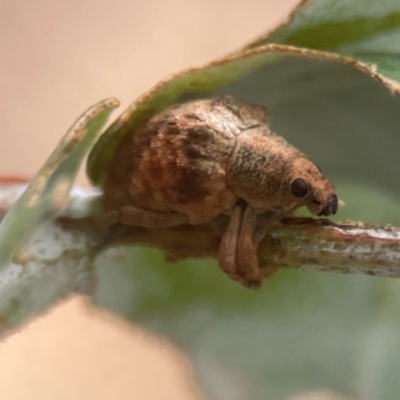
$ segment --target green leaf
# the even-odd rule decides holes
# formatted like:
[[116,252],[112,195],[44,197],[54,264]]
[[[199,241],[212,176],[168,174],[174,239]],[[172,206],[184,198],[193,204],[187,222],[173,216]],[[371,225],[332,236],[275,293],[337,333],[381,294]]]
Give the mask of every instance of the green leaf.
[[95,300],[98,304],[120,313],[158,334],[166,336],[182,348],[192,361],[198,378],[211,399],[286,399],[293,395],[323,388],[360,398],[366,393],[377,393],[375,398],[397,399],[400,386],[396,378],[399,364],[396,356],[400,341],[397,334],[400,322],[397,311],[400,305],[398,282],[385,279],[376,280],[366,277],[351,277],[339,275],[283,271],[266,282],[259,292],[247,291],[229,280],[219,271],[215,262],[197,261],[173,264],[165,263],[159,251],[130,250],[122,264],[122,254],[107,253],[97,265],[96,273],[99,285]]
[[74,124],[67,133],[42,167],[32,180],[23,194],[8,213],[0,225],[0,266],[9,261],[17,249],[39,224],[45,220],[52,220],[59,212],[65,208],[69,200],[69,193],[83,159],[101,132],[112,110],[119,105],[117,99],[108,99],[97,104],[86,111]]
[[[181,72],[160,83],[130,106],[122,116],[108,129],[95,146],[89,157],[87,171],[94,184],[101,185],[104,179],[104,173],[116,147],[123,136],[161,110],[177,101],[217,95],[222,92],[236,94],[231,86],[244,85],[250,77],[258,73],[256,81],[264,83],[293,79],[293,72],[285,68],[282,72],[279,67],[289,64],[294,71],[296,76],[304,81],[304,69],[308,70],[306,82],[321,73],[314,66],[314,60],[318,59],[325,64],[329,62],[341,69],[336,63],[348,64],[382,83],[393,92],[399,92],[400,66],[400,5],[393,1],[387,0],[379,3],[367,0],[354,0],[350,6],[346,0],[303,1],[292,14],[290,21],[275,31],[252,43],[244,49],[224,59],[214,61],[206,66]],[[259,102],[273,108],[266,92],[259,88],[256,95],[252,94],[244,98],[250,101],[254,98]],[[333,80],[327,74],[326,81],[334,83],[335,75]],[[312,63],[306,67],[302,66],[306,61]],[[326,70],[322,73],[332,73]]]
[[332,52],[353,58],[372,66],[375,71],[385,77],[398,81],[400,77],[400,3],[396,1],[353,0],[350,5],[347,0],[320,0],[302,2],[294,12],[291,20],[276,30],[250,44],[248,49],[273,43],[284,44],[305,48]]
[[[168,264],[157,250],[130,249],[126,254],[119,248],[103,254],[96,267],[98,285],[94,300],[99,305],[113,310],[176,342],[190,358],[206,393],[211,399],[286,399],[290,396],[327,388],[352,398],[397,399],[400,388],[397,371],[400,367],[397,355],[400,348],[399,328],[400,284],[395,280],[328,274],[282,271],[267,281],[259,292],[250,292],[229,281],[219,270],[214,261],[197,261]],[[400,5],[398,1],[338,0],[316,0],[302,3],[286,24],[231,56],[197,69],[188,70],[161,83],[134,103],[97,143],[89,158],[88,174],[95,183],[101,185],[114,148],[126,133],[172,103],[195,98],[228,94],[250,102],[266,105],[270,110],[273,129],[307,154],[338,187],[339,194],[348,205],[338,214],[337,219],[349,218],[381,224],[400,223],[398,209],[400,198],[398,151],[400,147],[400,100],[388,91],[399,93]]]
[[[90,271],[96,239],[95,235],[87,232],[64,232],[55,222],[55,218],[66,206],[70,201],[70,190],[83,158],[101,131],[110,113],[119,104],[114,98],[99,103],[87,110],[75,123],[28,186],[25,191],[6,215],[0,226],[0,333],[47,307],[74,290],[83,290],[90,285]],[[72,204],[71,209],[80,211],[93,208],[93,204],[84,204],[86,194],[81,190],[79,204]]]

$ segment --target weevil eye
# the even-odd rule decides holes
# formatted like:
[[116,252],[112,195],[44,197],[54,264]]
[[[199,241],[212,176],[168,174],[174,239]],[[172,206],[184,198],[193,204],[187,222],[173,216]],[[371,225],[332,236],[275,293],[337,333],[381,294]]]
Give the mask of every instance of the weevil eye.
[[305,180],[301,178],[296,178],[291,182],[290,189],[293,196],[297,198],[302,198],[306,196],[308,192],[308,186]]

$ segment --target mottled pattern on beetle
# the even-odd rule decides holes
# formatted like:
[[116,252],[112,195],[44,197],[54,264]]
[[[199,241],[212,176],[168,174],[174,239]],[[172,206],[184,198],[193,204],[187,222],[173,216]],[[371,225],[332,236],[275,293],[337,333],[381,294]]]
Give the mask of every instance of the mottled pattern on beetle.
[[264,130],[258,128],[244,132],[238,139],[235,151],[230,160],[229,171],[228,173],[229,177],[228,183],[238,197],[244,199],[250,205],[257,209],[279,208],[283,205],[282,192],[283,185],[285,184],[285,176],[294,159],[305,155],[289,144],[282,138]]
[[[151,228],[165,228],[187,223],[196,224],[207,223],[221,214],[230,214],[230,220],[221,239],[218,261],[221,269],[233,279],[249,287],[258,287],[264,275],[258,267],[257,246],[265,231],[265,225],[273,218],[281,218],[291,214],[299,207],[306,205],[313,214],[326,216],[334,214],[338,208],[338,199],[333,186],[304,154],[290,145],[282,138],[270,132],[268,125],[268,112],[264,107],[248,104],[229,97],[214,100],[203,100],[190,102],[168,108],[128,134],[119,145],[109,166],[104,187],[106,209],[104,223],[110,225],[119,222],[123,224]],[[276,270],[270,268],[267,275]]]
[[271,156],[262,151],[256,153],[250,145],[241,145],[238,149],[235,155],[235,161],[230,170],[232,177],[236,177],[236,181],[243,189],[247,193],[252,197],[263,198],[270,196],[277,192],[280,188],[282,183],[280,179],[267,179],[263,170],[266,166],[268,162],[271,162]]
[[[230,100],[230,97],[217,100],[205,100],[174,106],[152,118],[149,122],[127,136],[117,149],[105,185],[106,209],[118,209],[123,206],[132,204],[147,209],[162,211],[172,210],[187,214],[192,224],[207,222],[223,212],[229,212],[238,199],[227,186],[226,174],[228,163],[234,149],[237,136],[244,130],[267,118],[266,109],[257,105],[257,121],[246,109],[250,107],[248,104]],[[230,103],[231,109],[226,106]]]

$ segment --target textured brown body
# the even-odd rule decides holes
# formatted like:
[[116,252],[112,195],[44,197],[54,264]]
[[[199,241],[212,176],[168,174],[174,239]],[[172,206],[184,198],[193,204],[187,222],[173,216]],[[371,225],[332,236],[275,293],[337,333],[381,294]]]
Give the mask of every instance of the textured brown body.
[[[248,240],[243,239],[243,248],[251,248],[247,253],[255,253],[255,235],[256,215],[272,209],[276,214],[284,215],[305,204],[313,213],[327,215],[337,210],[337,200],[333,187],[321,174],[318,168],[308,160],[305,155],[290,145],[282,138],[272,133],[268,126],[268,113],[265,107],[248,104],[229,97],[219,99],[195,101],[170,107],[125,137],[117,149],[109,168],[104,188],[106,211],[118,216],[118,222],[140,226],[138,210],[156,212],[163,216],[162,222],[145,223],[146,226],[162,227],[168,214],[184,215],[187,222],[194,225],[208,222],[222,214],[232,215],[236,222],[232,222],[231,231],[237,233],[228,235],[223,252],[226,256],[236,246],[240,246],[233,237],[239,235],[240,229],[249,231]],[[294,188],[293,181],[300,181],[305,187],[305,195]],[[133,210],[128,217],[124,217],[124,210]],[[230,264],[238,262],[234,259]]]
[[[306,156],[287,143],[284,139],[271,133],[267,124],[269,118],[265,107],[249,105],[226,97],[218,100],[202,100],[172,107],[155,117],[146,124],[127,136],[116,152],[108,173],[105,189],[106,209],[110,210],[133,205],[156,211],[175,211],[188,214],[192,224],[206,223],[223,212],[228,213],[240,198],[257,209],[282,208],[281,188],[284,183],[284,176],[288,166],[294,159]],[[285,206],[292,204],[293,200],[291,197]]]
[[[163,211],[178,211],[189,215],[190,222],[194,224],[206,222],[220,214],[222,210],[231,208],[235,203],[235,197],[226,185],[226,169],[235,144],[235,137],[238,133],[237,122],[233,116],[228,115],[223,119],[225,126],[221,126],[221,119],[216,118],[219,112],[227,112],[220,107],[212,107],[211,102],[207,100],[201,103],[192,103],[182,112],[182,107],[178,106],[171,108],[155,117],[148,123],[126,137],[117,150],[110,168],[105,187],[106,209],[117,209],[124,205],[134,205],[152,210]],[[210,113],[216,114],[214,120],[210,122]]]

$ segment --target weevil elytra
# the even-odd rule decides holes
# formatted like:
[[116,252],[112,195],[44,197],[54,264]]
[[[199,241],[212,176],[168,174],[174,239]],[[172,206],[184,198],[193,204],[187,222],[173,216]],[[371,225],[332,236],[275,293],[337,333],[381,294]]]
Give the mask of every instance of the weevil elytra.
[[249,287],[258,287],[262,279],[256,254],[257,246],[263,235],[259,222],[259,214],[280,218],[289,215],[298,208],[306,205],[312,214],[320,216],[335,214],[338,208],[338,199],[333,186],[304,154],[287,143],[284,139],[270,131],[268,111],[265,107],[246,103],[230,97],[216,99],[198,100],[169,107],[126,136],[119,145],[108,168],[104,186],[105,218],[109,224],[119,223],[150,228],[163,228],[186,224],[204,224],[223,214],[230,216],[230,221],[220,242],[219,261],[220,268],[233,279]]

